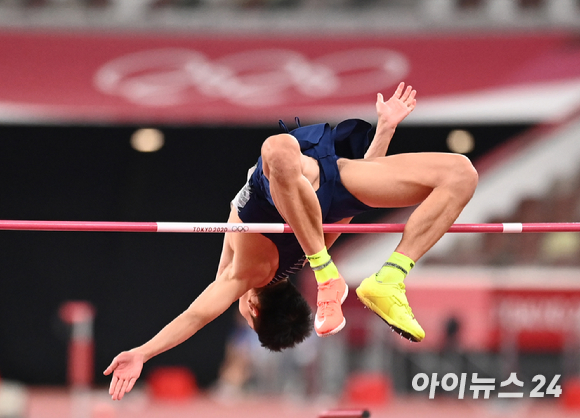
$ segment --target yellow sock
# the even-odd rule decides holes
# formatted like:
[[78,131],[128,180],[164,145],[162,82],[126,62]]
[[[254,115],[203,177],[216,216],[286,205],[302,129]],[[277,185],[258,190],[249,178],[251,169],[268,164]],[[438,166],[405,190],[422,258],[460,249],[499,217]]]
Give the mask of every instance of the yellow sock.
[[339,275],[338,271],[330,256],[327,251],[326,246],[324,249],[314,255],[306,256],[315,275],[317,282],[322,283],[327,281],[331,279],[337,279]]
[[406,276],[414,266],[415,262],[411,259],[403,254],[396,252],[394,252],[376,275],[375,278],[378,282],[385,283],[398,283],[402,282]]

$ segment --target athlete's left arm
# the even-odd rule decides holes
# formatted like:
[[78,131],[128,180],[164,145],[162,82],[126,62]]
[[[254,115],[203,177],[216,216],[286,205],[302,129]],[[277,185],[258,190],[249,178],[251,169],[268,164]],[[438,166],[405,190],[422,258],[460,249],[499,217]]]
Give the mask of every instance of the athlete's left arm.
[[396,128],[400,122],[408,116],[415,107],[416,103],[415,95],[416,91],[410,86],[405,87],[405,83],[401,82],[398,86],[394,94],[386,101],[384,101],[382,94],[378,92],[377,97],[376,108],[378,117],[377,128],[372,143],[363,158],[368,158],[381,157],[385,156]]
[[[325,233],[324,235],[326,248],[330,248],[338,238],[341,234],[342,233]],[[349,217],[351,218],[345,218],[335,223],[337,224],[347,224],[351,222],[353,218],[354,217]]]

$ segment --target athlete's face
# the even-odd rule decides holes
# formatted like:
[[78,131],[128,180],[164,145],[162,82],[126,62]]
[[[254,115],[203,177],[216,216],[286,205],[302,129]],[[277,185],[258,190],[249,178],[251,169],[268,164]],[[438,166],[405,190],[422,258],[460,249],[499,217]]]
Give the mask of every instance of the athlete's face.
[[242,296],[239,300],[239,310],[241,314],[247,322],[250,327],[254,330],[254,319],[258,314],[258,308],[257,310],[258,302],[258,298],[257,293],[255,289],[251,289]]

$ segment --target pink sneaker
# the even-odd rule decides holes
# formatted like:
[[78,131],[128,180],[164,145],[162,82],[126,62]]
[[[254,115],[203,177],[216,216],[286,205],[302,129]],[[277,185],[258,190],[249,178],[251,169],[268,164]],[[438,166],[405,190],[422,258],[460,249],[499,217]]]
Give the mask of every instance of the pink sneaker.
[[317,308],[315,319],[314,328],[318,336],[322,337],[332,335],[338,332],[344,328],[346,321],[342,313],[341,306],[348,294],[348,287],[341,276],[337,279],[332,279],[322,283],[318,283]]

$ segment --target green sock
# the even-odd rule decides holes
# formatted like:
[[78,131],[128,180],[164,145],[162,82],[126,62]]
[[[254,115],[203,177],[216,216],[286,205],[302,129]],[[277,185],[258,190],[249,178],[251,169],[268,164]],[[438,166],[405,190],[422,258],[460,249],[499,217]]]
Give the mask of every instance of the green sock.
[[318,283],[322,283],[327,281],[331,279],[335,279],[339,277],[338,271],[330,256],[327,251],[326,246],[324,249],[314,255],[306,256],[315,275],[315,277]]
[[376,275],[375,278],[378,282],[385,283],[398,283],[402,282],[406,276],[414,266],[415,262],[408,257],[398,252],[394,252]]

